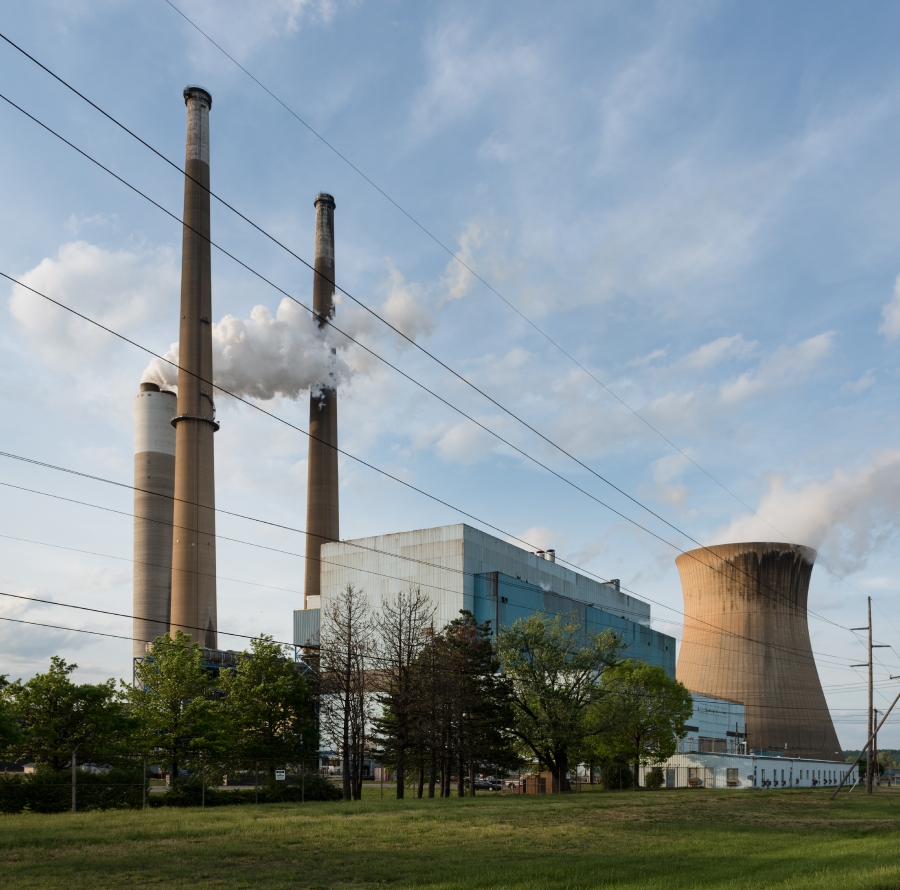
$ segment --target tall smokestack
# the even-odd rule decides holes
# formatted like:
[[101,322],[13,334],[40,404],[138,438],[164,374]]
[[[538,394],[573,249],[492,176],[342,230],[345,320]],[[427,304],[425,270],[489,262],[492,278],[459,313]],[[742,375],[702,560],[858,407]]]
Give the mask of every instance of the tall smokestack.
[[135,398],[134,439],[134,554],[133,597],[133,657],[143,657],[146,643],[169,631],[171,586],[173,505],[175,470],[176,434],[171,422],[176,412],[176,398],[173,392],[162,392],[155,383],[142,383],[140,392]]
[[[323,386],[320,393],[311,392],[310,403],[306,556],[304,598],[305,608],[318,608],[321,588],[320,557],[322,544],[339,540],[339,518],[337,394],[335,388]],[[314,203],[316,210],[315,265],[313,292],[313,306],[320,328],[334,315],[335,264],[334,259],[334,215],[335,203],[332,196],[324,193],[317,195]]]
[[180,331],[177,414],[172,421],[176,431],[171,633],[181,630],[205,647],[217,649],[216,567],[214,449],[213,434],[219,427],[214,418],[211,313],[209,114],[212,102],[209,92],[197,86],[184,89],[187,117]]

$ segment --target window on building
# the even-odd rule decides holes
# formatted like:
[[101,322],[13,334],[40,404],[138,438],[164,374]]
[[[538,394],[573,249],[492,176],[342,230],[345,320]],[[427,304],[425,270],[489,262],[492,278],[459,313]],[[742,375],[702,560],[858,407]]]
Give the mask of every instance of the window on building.
[[728,786],[738,786],[738,768],[727,768],[726,773],[726,781]]

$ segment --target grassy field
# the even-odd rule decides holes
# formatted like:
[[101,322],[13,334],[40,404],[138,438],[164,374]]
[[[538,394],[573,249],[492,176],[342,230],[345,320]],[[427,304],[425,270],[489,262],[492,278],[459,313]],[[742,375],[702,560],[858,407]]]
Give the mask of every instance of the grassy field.
[[537,890],[574,890],[578,888],[807,888],[817,890],[898,890],[900,883],[900,793],[883,791],[868,799],[857,791],[830,804],[826,790],[734,791],[585,792],[564,797],[545,796],[403,801],[381,800],[375,787],[361,803],[250,806],[200,810],[159,810],[0,817],[0,887],[35,888],[209,887],[237,888],[365,888],[378,886],[444,888],[533,888]]

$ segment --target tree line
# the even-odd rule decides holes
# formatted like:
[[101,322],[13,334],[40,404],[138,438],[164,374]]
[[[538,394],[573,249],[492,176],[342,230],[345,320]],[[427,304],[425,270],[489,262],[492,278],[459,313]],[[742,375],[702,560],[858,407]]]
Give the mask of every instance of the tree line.
[[451,796],[454,775],[457,794],[472,793],[477,772],[504,773],[528,765],[551,772],[554,791],[569,791],[571,771],[579,765],[600,766],[608,778],[624,769],[636,785],[640,765],[660,763],[673,754],[694,706],[689,692],[662,668],[623,657],[624,643],[612,630],[591,634],[575,619],[534,614],[494,633],[489,621],[481,624],[467,611],[436,632],[434,604],[414,586],[373,610],[364,592],[350,585],[330,600],[322,616],[318,669],[320,681],[322,742],[341,755],[344,799],[359,799],[367,759],[393,768],[398,799],[411,784],[418,796]]
[[266,636],[255,638],[232,669],[211,670],[202,662],[202,650],[181,632],[156,639],[145,659],[135,663],[134,683],[75,684],[70,677],[77,666],[53,656],[49,670],[26,681],[0,682],[0,760],[33,760],[39,772],[61,773],[88,762],[110,766],[153,764],[167,770],[173,795],[191,801],[190,787],[219,785],[226,775],[249,773],[269,787],[276,787],[276,770],[293,767],[309,778],[309,798],[333,796],[335,787],[316,779],[322,749],[341,758],[341,797],[358,801],[367,764],[377,763],[394,771],[398,799],[410,785],[418,797],[473,793],[477,773],[503,774],[526,766],[551,772],[554,791],[568,792],[570,772],[579,765],[600,766],[601,774],[637,777],[640,765],[662,762],[673,753],[693,708],[689,692],[659,667],[623,658],[624,644],[611,629],[592,635],[577,620],[534,614],[498,631],[465,611],[441,628],[435,623],[435,605],[415,586],[373,607],[363,591],[350,585],[328,601],[322,617],[319,645],[298,666],[287,649]]

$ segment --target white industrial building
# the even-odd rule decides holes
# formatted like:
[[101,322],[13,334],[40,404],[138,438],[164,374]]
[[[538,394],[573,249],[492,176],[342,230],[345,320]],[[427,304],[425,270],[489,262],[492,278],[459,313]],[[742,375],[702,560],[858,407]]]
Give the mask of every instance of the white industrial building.
[[[727,753],[681,752],[673,755],[663,764],[657,765],[663,770],[664,788],[755,788],[759,789],[786,788],[836,787],[850,770],[850,764],[843,762],[780,757],[782,756]],[[654,766],[647,766],[640,769],[640,783],[644,786],[648,774]],[[854,767],[848,781],[851,786],[859,780],[858,768]]]

